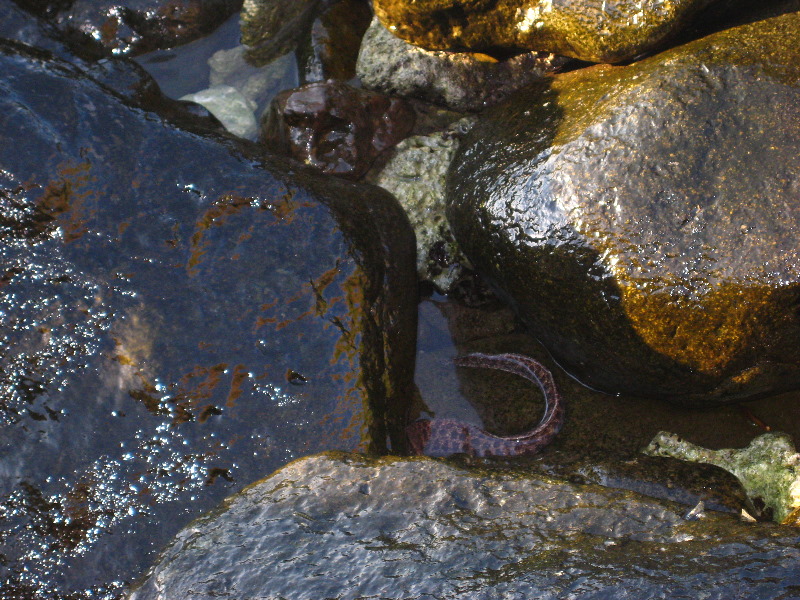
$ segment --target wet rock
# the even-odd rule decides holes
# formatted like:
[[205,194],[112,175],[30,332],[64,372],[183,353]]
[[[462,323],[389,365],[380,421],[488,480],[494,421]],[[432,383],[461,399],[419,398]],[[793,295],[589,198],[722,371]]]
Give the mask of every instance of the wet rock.
[[56,40],[56,29],[42,18],[37,17],[21,8],[11,0],[0,0],[0,37],[20,42],[30,46],[45,49],[62,58],[69,60],[73,58],[62,43]]
[[712,450],[692,444],[666,432],[660,432],[643,452],[651,456],[662,456],[715,465],[733,474],[743,485],[757,514],[763,514],[779,523],[800,526],[800,458],[790,437],[786,434],[768,433],[755,438],[747,448]]
[[21,0],[20,5],[40,14],[45,13],[62,33],[85,52],[94,52],[104,55],[132,55],[144,53],[159,48],[168,48],[194,40],[212,31],[241,7],[241,0],[128,0],[122,5],[112,0],[77,0],[73,2],[49,2],[44,5],[40,2]]
[[597,66],[554,77],[551,82],[532,87],[493,110],[468,134],[453,161],[448,181],[448,215],[457,239],[475,267],[509,296],[533,332],[569,371],[595,389],[656,397],[702,406],[800,388],[800,313],[800,266],[795,233],[800,223],[798,183],[800,144],[797,103],[800,58],[794,39],[800,16],[795,13],[722,32],[626,67]]
[[318,175],[281,159],[266,156],[256,145],[179,129],[158,115],[135,107],[71,66],[15,44],[0,42],[0,135],[15,142],[0,147],[0,427],[0,578],[5,596],[56,600],[68,597],[115,597],[122,583],[136,576],[178,529],[228,495],[296,457],[330,448],[381,450],[404,416],[413,360],[416,296],[413,234],[397,201],[384,191]]
[[278,94],[263,119],[261,139],[270,151],[283,151],[297,159],[326,173],[357,179],[365,173],[377,156],[407,136],[414,124],[414,112],[404,100],[354,88],[344,83],[332,81],[313,83]]
[[363,37],[372,18],[372,12],[366,0],[338,0],[321,12],[312,23],[307,41],[299,49],[304,83],[333,79],[348,81],[356,76],[356,62]]
[[631,59],[662,44],[669,36],[674,35],[693,14],[710,4],[712,0],[678,0],[674,2],[644,3],[634,0],[565,0],[554,3],[550,0],[523,1],[517,0],[439,0],[428,2],[401,0],[374,0],[375,13],[393,34],[411,43],[427,49],[488,52],[517,52],[527,50],[545,51],[593,62],[618,62]]
[[786,597],[800,582],[796,567],[800,554],[797,533],[768,524],[746,525],[729,516],[706,512],[700,520],[685,520],[686,509],[631,493],[512,471],[502,473],[458,468],[432,460],[371,460],[350,456],[326,455],[299,460],[224,502],[217,509],[181,531],[162,556],[140,588],[129,595],[129,600],[181,597],[226,599],[264,597],[294,600],[321,598],[350,599],[377,596],[384,598],[557,598],[566,594],[589,598],[672,598],[677,597],[738,598],[745,588],[747,596],[768,599]]
[[320,5],[320,0],[293,0],[289,2],[282,0],[245,0],[240,14],[241,40],[243,44],[249,47],[248,57],[255,66],[263,66],[276,58],[294,50],[303,35],[308,29]]
[[364,36],[356,68],[359,78],[365,87],[391,95],[416,98],[463,111],[479,110],[503,100],[514,91],[563,66],[565,59],[546,54],[525,53],[501,62],[487,55],[458,52],[429,51],[409,44],[393,35],[375,18]]
[[379,172],[368,176],[367,181],[382,187],[393,194],[404,208],[414,229],[417,243],[417,271],[421,280],[430,281],[439,292],[448,293],[452,286],[464,276],[470,264],[455,241],[445,215],[445,190],[447,170],[460,139],[473,123],[473,119],[466,118],[453,125],[450,129],[426,136],[415,136],[404,140],[392,149],[390,158]]

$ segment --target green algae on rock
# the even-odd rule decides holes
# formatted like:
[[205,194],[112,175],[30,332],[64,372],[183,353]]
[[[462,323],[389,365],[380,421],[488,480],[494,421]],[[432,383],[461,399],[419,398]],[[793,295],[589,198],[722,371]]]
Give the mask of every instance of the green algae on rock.
[[444,199],[447,169],[461,137],[472,126],[473,120],[468,117],[453,124],[449,130],[435,133],[427,136],[415,136],[405,139],[392,149],[390,159],[378,173],[368,175],[367,180],[391,192],[404,208],[415,231],[417,244],[417,271],[420,279],[431,281],[439,292],[447,293],[452,285],[464,274],[464,268],[470,266],[454,239],[445,215]]
[[414,0],[374,0],[375,13],[391,32],[410,43],[432,50],[478,51],[482,52],[535,50],[551,52],[588,61],[612,63],[631,59],[662,44],[666,38],[676,33],[689,17],[709,4],[713,0],[671,0],[660,2],[643,2],[636,0]]
[[800,583],[796,566],[800,557],[800,539],[794,531],[769,524],[742,524],[736,517],[708,512],[699,520],[687,520],[685,507],[628,492],[572,483],[519,470],[464,469],[431,459],[370,459],[353,455],[325,454],[293,462],[262,481],[253,484],[180,532],[129,600],[190,597],[196,600],[262,598],[292,600],[379,598],[390,599],[563,598],[566,590],[578,598],[655,598],[700,597],[720,600],[739,597],[743,586],[751,597],[767,600],[781,598]]
[[800,14],[794,13],[722,32],[625,67],[598,66],[552,77],[489,111],[467,136],[450,167],[447,210],[456,238],[477,270],[496,283],[560,363],[588,385],[607,391],[653,396],[701,406],[800,388],[800,261],[796,241],[800,220],[800,114],[798,100],[800,52],[796,43]]
[[727,470],[739,479],[756,509],[763,505],[768,516],[778,523],[800,526],[800,457],[789,435],[778,433],[767,433],[755,438],[745,449],[730,449],[712,450],[689,443],[670,433],[660,432],[643,452],[651,456],[666,456],[686,461],[712,464]]

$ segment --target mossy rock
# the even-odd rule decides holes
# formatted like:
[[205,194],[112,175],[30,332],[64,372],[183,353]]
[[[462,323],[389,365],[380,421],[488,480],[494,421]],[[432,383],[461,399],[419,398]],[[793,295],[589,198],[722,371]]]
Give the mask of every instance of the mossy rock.
[[432,50],[478,51],[482,52],[535,50],[551,52],[594,62],[617,62],[631,59],[657,46],[676,33],[693,14],[711,4],[711,0],[678,0],[656,3],[645,3],[635,0],[537,0],[533,2],[517,0],[373,0],[376,14],[392,33],[411,43]]
[[800,314],[800,266],[796,233],[800,224],[800,123],[798,105],[800,54],[796,42],[800,14],[794,13],[718,33],[626,67],[599,66],[563,74],[528,89],[493,110],[468,135],[454,159],[448,182],[449,216],[457,239],[474,265],[512,299],[519,312],[560,363],[588,385],[607,391],[656,396],[696,405],[734,401],[800,387]]

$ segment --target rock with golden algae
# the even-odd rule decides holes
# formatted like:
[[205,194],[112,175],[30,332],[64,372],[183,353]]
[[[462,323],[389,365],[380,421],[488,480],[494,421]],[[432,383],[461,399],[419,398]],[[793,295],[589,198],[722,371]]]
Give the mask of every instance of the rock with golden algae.
[[800,458],[789,435],[778,433],[767,433],[755,438],[745,449],[730,449],[712,450],[694,445],[666,432],[660,432],[643,452],[652,456],[665,456],[687,461],[711,464],[727,470],[739,479],[755,507],[763,505],[774,521],[779,523],[800,526]]
[[375,13],[393,33],[411,43],[431,50],[490,51],[501,49],[508,51],[534,50],[545,51],[595,62],[617,62],[631,59],[655,47],[677,31],[691,15],[710,4],[710,0],[671,0],[665,1],[609,0],[374,0]]
[[588,385],[607,391],[653,396],[703,406],[800,388],[800,259],[797,243],[800,215],[800,108],[798,101],[800,13],[793,13],[718,33],[626,67],[597,66],[552,77],[551,82],[531,87],[491,110],[469,133],[454,158],[448,181],[448,215],[458,242],[473,265],[512,298],[522,317],[563,366]]

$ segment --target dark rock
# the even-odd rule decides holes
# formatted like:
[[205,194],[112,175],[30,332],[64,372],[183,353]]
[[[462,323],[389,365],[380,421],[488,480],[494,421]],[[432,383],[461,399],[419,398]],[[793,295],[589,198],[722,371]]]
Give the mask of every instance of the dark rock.
[[165,97],[161,92],[157,83],[141,66],[129,59],[112,57],[88,62],[75,55],[60,39],[60,33],[52,24],[21,9],[9,0],[0,0],[0,38],[22,43],[31,47],[27,52],[45,51],[40,56],[44,61],[52,55],[71,63],[84,71],[85,75],[133,105],[158,113],[175,124],[183,127],[211,132],[223,132],[224,128],[215,117],[202,107],[194,103],[178,102]]
[[365,173],[378,155],[407,136],[415,124],[413,109],[403,100],[364,90],[354,88],[342,82],[332,81],[311,83],[294,90],[288,90],[277,95],[273,101],[262,122],[262,141],[270,151],[281,151],[326,173],[357,179]]
[[317,11],[322,0],[250,0],[244,4],[240,15],[241,37],[242,43],[250,48],[247,55],[249,60],[256,66],[262,66],[284,54],[293,51],[308,29]]
[[618,62],[631,59],[662,44],[666,38],[676,33],[693,14],[709,5],[714,0],[678,0],[671,2],[643,3],[637,0],[562,0],[555,3],[551,0],[431,0],[423,2],[412,0],[374,0],[374,12],[395,35],[413,44],[432,50],[444,50],[517,53],[528,50],[546,51],[594,62]]
[[771,394],[800,387],[800,266],[795,233],[800,224],[800,120],[796,117],[800,58],[795,40],[800,14],[795,13],[722,32],[627,67],[595,67],[553,77],[551,83],[529,89],[492,111],[470,132],[453,160],[448,187],[449,216],[458,242],[475,267],[501,288],[559,363],[588,385],[607,391],[659,397],[700,406]]
[[57,39],[57,30],[49,23],[42,18],[36,16],[22,9],[11,0],[0,0],[0,38],[12,40],[51,52],[57,56],[71,62],[75,60],[64,44]]
[[372,19],[372,12],[368,3],[364,0],[339,0],[326,8],[313,20],[307,42],[300,47],[299,60],[304,83],[333,79],[348,81],[356,76],[356,62],[363,37]]
[[397,201],[380,189],[326,178],[277,158],[264,157],[257,146],[182,130],[89,79],[77,68],[15,45],[0,41],[0,135],[11,142],[0,147],[0,427],[0,596],[14,598],[115,597],[120,584],[136,576],[178,529],[234,491],[299,456],[330,448],[381,450],[403,424],[414,350],[416,296],[413,234]]
[[139,589],[128,595],[129,600],[154,600],[160,598],[226,599],[281,598],[288,600],[379,598],[391,599],[560,598],[640,598],[777,599],[792,596],[800,583],[797,568],[800,539],[796,530],[765,524],[744,524],[727,515],[699,511],[689,517],[685,507],[595,485],[578,485],[521,471],[467,470],[429,459],[405,461],[395,459],[373,460],[350,456],[326,455],[299,460],[233,497],[179,533]]
[[363,40],[356,67],[359,78],[365,87],[391,95],[416,98],[463,111],[476,111],[500,102],[513,92],[563,66],[568,59],[551,55],[528,52],[499,62],[488,55],[458,52],[428,51],[407,43],[393,35],[375,18],[370,26]]
[[47,16],[70,41],[73,47],[80,48],[83,53],[95,53],[106,56],[133,55],[175,46],[191,41],[211,32],[242,6],[242,0],[127,0],[124,5],[112,0],[85,0],[45,2],[38,0],[19,0],[19,4],[35,13]]

